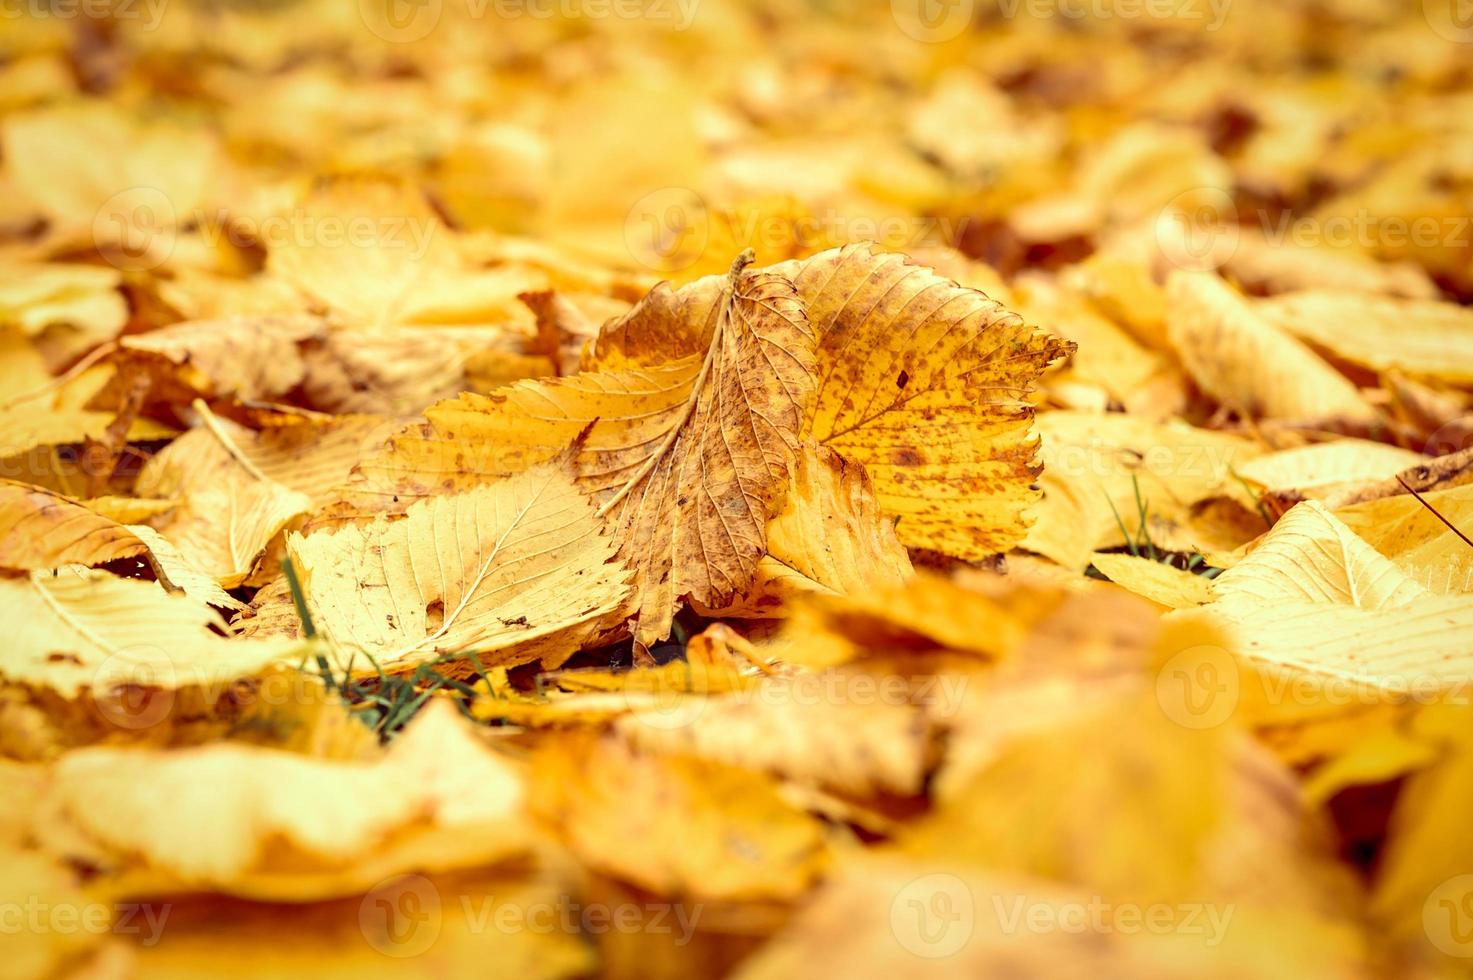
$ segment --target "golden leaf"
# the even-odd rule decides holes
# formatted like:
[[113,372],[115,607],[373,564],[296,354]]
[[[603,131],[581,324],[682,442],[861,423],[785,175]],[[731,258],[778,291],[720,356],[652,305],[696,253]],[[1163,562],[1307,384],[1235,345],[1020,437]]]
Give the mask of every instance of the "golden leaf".
[[1172,343],[1195,382],[1218,402],[1254,417],[1297,420],[1328,419],[1371,421],[1377,414],[1361,395],[1355,385],[1314,354],[1307,346],[1269,321],[1231,287],[1213,274],[1177,271],[1168,280],[1168,328]]
[[92,511],[80,502],[40,488],[10,481],[0,481],[0,567],[23,570],[56,568],[66,564],[97,565],[121,558],[136,556],[148,549],[138,537],[116,522]]
[[1042,369],[1071,350],[1069,345],[1039,332],[980,292],[964,288],[908,261],[902,254],[876,252],[867,246],[850,246],[772,267],[771,272],[792,278],[819,341],[816,389],[807,416],[807,435],[866,468],[882,510],[899,518],[897,533],[904,544],[977,560],[1016,544],[1026,534],[1028,507],[1037,500],[1037,441],[1029,433],[1033,410],[1026,399]]
[[517,299],[517,293],[546,286],[545,276],[517,269],[478,271],[470,266],[450,232],[417,191],[402,183],[387,180],[343,179],[329,182],[305,196],[289,217],[291,231],[270,250],[268,270],[318,299],[353,325],[371,327],[413,324],[514,325],[527,332],[533,319]]
[[1212,602],[1214,598],[1208,578],[1145,557],[1119,553],[1094,553],[1090,563],[1108,579],[1136,594],[1171,609],[1188,608]]
[[488,750],[450,705],[432,704],[380,759],[368,761],[320,759],[256,746],[219,744],[174,751],[97,747],[75,750],[59,762],[40,808],[98,851],[97,863],[120,871],[145,872],[154,891],[191,891],[203,888],[260,899],[300,901],[355,894],[392,875],[409,870],[439,870],[487,863],[522,852],[530,843],[522,811],[523,787],[517,770]]
[[23,684],[52,689],[71,699],[86,691],[100,699],[119,686],[144,686],[170,690],[188,686],[218,684],[254,674],[291,653],[293,644],[227,639],[223,619],[205,603],[185,596],[168,594],[154,583],[117,578],[103,572],[65,572],[57,573],[32,572],[28,577],[0,577],[0,610],[14,627],[0,663],[0,675]]
[[1423,460],[1422,455],[1401,448],[1367,440],[1341,439],[1266,454],[1247,461],[1237,468],[1237,474],[1244,480],[1279,498],[1290,502],[1306,498],[1331,501],[1342,492],[1370,481],[1387,479]]
[[1343,604],[1369,610],[1400,608],[1429,596],[1428,591],[1406,576],[1318,502],[1307,501],[1294,507],[1248,552],[1248,556],[1213,580],[1213,592],[1222,599],[1254,600],[1265,606],[1285,601]]
[[325,334],[325,323],[318,317],[302,315],[262,315],[238,317],[220,321],[185,322],[137,336],[124,337],[120,342],[121,350],[165,378],[176,379],[191,390],[185,401],[197,395],[245,400],[271,401],[300,384],[307,373],[299,346]]
[[299,572],[316,627],[338,650],[342,663],[352,661],[358,672],[399,671],[444,654],[473,653],[481,664],[511,664],[541,658],[555,666],[582,643],[603,620],[620,611],[628,596],[628,571],[622,563],[611,563],[615,547],[599,526],[591,504],[559,467],[548,465],[493,484],[423,500],[411,505],[402,519],[389,519],[288,538],[288,550]]
[[116,336],[128,320],[128,305],[119,289],[122,275],[115,269],[84,265],[8,263],[0,274],[0,326],[16,326],[25,334],[38,340],[53,358],[66,360]]
[[1037,521],[1020,547],[1045,555],[1074,570],[1087,567],[1092,552],[1128,544],[1126,535],[1141,536],[1140,504],[1146,505],[1145,533],[1152,541],[1162,544],[1166,530],[1181,529],[1189,539],[1193,534],[1194,504],[1230,492],[1233,469],[1259,453],[1254,443],[1232,435],[1193,428],[1182,423],[1157,424],[1118,413],[1099,415],[1078,412],[1052,411],[1039,416],[1038,427],[1042,445],[1044,499],[1037,509]]
[[1473,383],[1473,310],[1451,302],[1359,295],[1353,292],[1315,290],[1288,294],[1259,301],[1255,307],[1258,313],[1286,331],[1351,362],[1380,372],[1396,368],[1415,375],[1461,384]]
[[787,599],[806,592],[857,594],[900,586],[912,573],[910,558],[896,537],[892,521],[881,514],[865,470],[825,447],[804,445],[783,507],[770,519],[767,529],[767,554],[759,563],[754,584],[738,603],[718,611],[723,616],[769,616],[778,613]]
[[595,741],[574,738],[550,746],[534,760],[536,779],[531,790],[534,812],[558,826],[569,847],[588,865],[659,894],[715,900],[794,900],[803,894],[819,874],[826,851],[819,822],[786,804],[769,778],[742,769],[685,756],[662,756],[634,751],[610,737]]
[[392,439],[386,451],[360,465],[357,493],[371,511],[484,480],[551,459],[579,439],[574,461],[578,485],[591,495],[613,530],[621,558],[635,568],[637,637],[646,643],[667,637],[677,603],[688,598],[714,608],[738,596],[749,586],[765,547],[765,528],[785,489],[798,443],[798,429],[812,382],[813,338],[792,284],[776,274],[744,271],[745,256],[727,277],[703,279],[678,291],[659,286],[626,316],[607,325],[599,341],[599,369],[558,380],[520,383],[486,396],[467,395],[427,410],[428,425]]
[[[105,437],[115,413],[90,409],[88,405],[114,374],[111,368],[98,366],[59,383],[47,369],[43,356],[22,338],[0,331],[0,387],[7,395],[0,403],[0,459],[20,456],[35,448],[84,442]],[[129,427],[128,436],[141,439],[165,437],[173,433],[168,428],[147,420],[137,420]],[[5,475],[33,479],[27,460],[6,462]]]
[[1473,550],[1439,518],[1439,514],[1457,528],[1473,528],[1473,487],[1465,486],[1423,493],[1421,501],[1408,494],[1379,498],[1336,510],[1336,515],[1358,535],[1390,559],[1409,576],[1430,591],[1441,594],[1473,591]]

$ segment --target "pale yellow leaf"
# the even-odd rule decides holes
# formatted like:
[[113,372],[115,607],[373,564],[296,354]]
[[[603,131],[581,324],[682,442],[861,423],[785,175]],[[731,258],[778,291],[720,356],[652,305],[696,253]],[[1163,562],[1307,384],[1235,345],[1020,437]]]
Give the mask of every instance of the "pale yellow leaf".
[[[1037,425],[1042,446],[1044,499],[1038,506],[1036,522],[1020,547],[1044,555],[1070,568],[1083,570],[1093,552],[1128,544],[1126,536],[1141,537],[1136,488],[1148,512],[1145,531],[1157,547],[1166,546],[1167,531],[1185,540],[1208,537],[1193,530],[1194,506],[1210,498],[1226,495],[1236,483],[1231,471],[1259,453],[1257,447],[1247,440],[1178,423],[1157,424],[1119,413],[1100,415],[1052,410],[1041,415]],[[1209,542],[1202,540],[1198,547],[1203,551]]]
[[205,603],[187,596],[167,594],[157,583],[118,578],[103,572],[63,571],[0,578],[0,613],[11,626],[10,639],[0,660],[0,673],[9,680],[53,690],[70,699],[86,692],[100,699],[117,686],[134,685],[171,690],[189,686],[225,683],[252,675],[291,653],[292,643],[226,639],[224,621]]
[[1168,279],[1168,329],[1171,342],[1196,383],[1218,402],[1253,417],[1299,420],[1328,419],[1371,421],[1377,414],[1353,384],[1302,343],[1267,319],[1216,274],[1178,271]]
[[659,286],[628,314],[604,327],[597,369],[553,381],[519,383],[486,396],[466,395],[427,410],[428,424],[395,437],[384,451],[361,464],[349,500],[367,511],[397,509],[428,494],[468,486],[551,459],[578,440],[574,462],[578,484],[592,496],[612,528],[622,556],[636,571],[638,639],[646,643],[667,637],[676,605],[687,598],[711,607],[726,603],[748,588],[765,549],[765,527],[786,489],[812,379],[814,340],[791,282],[771,273],[742,271],[745,258],[725,277],[709,277],[678,290]]
[[1207,578],[1161,562],[1130,554],[1097,552],[1091,558],[1091,564],[1110,580],[1136,594],[1171,609],[1188,608],[1205,604],[1213,600],[1210,582]]
[[759,562],[755,584],[739,602],[720,611],[723,616],[769,616],[778,614],[787,598],[809,591],[854,594],[900,586],[912,573],[911,561],[895,534],[892,521],[881,514],[865,471],[824,447],[808,445],[803,449],[782,507],[767,524],[767,555]]
[[1316,500],[1295,505],[1247,554],[1245,558],[1213,580],[1213,591],[1219,598],[1256,602],[1266,609],[1284,601],[1347,605],[1369,610],[1397,609],[1429,597],[1430,593],[1379,553]]
[[1473,383],[1473,309],[1450,302],[1361,295],[1345,291],[1316,290],[1288,294],[1259,301],[1255,306],[1258,313],[1284,330],[1357,365],[1380,371],[1399,369],[1411,374],[1461,384]]
[[374,522],[288,538],[288,551],[298,571],[316,627],[360,673],[404,670],[440,655],[474,653],[485,664],[516,664],[541,657],[555,666],[580,646],[601,621],[620,610],[629,595],[627,567],[611,561],[615,547],[597,523],[592,505],[561,468],[548,464],[493,484],[418,501],[399,519],[380,518]]
[[522,852],[529,845],[520,774],[486,747],[450,704],[431,704],[379,760],[328,760],[253,746],[223,743],[176,751],[96,747],[71,752],[58,765],[42,807],[50,819],[67,823],[119,870],[147,871],[152,885],[162,891],[213,890],[260,899],[308,900],[358,893],[392,875],[412,870],[438,870],[483,864]]

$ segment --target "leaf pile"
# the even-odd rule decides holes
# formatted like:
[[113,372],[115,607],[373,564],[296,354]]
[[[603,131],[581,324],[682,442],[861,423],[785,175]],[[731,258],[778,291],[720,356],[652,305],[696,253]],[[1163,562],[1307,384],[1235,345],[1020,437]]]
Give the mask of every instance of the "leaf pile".
[[1455,977],[1473,958],[1473,271],[1473,36],[1455,9],[1352,2],[1104,4],[561,3],[179,0],[28,5],[0,37],[0,608],[10,639],[0,652],[0,973],[21,978],[242,976],[797,977],[837,968],[844,976]]

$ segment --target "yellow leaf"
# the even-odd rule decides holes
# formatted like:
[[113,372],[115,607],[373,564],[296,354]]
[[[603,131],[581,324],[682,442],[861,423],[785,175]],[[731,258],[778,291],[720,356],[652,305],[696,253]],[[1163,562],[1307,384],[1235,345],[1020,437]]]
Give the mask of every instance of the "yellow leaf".
[[[419,875],[407,859],[398,863],[412,870],[358,886],[366,893],[323,902],[282,904],[212,897],[172,897],[168,903],[148,902],[131,919],[138,927],[129,950],[136,973],[160,980],[190,980],[206,973],[224,980],[255,980],[262,977],[313,977],[322,980],[439,980],[474,977],[478,980],[575,980],[597,972],[597,956],[578,927],[584,906],[558,879],[509,868]],[[641,913],[640,923],[662,927],[678,917],[630,902],[613,909],[633,908]],[[442,849],[454,849],[454,840],[435,842]],[[145,913],[151,913],[159,927],[151,930]],[[679,926],[671,925],[672,936],[685,935]],[[694,912],[678,909],[688,923]],[[158,922],[167,907],[168,919]]]
[[79,502],[37,487],[0,480],[0,567],[23,570],[56,568],[66,564],[99,565],[113,560],[137,555],[147,550],[143,542],[127,529],[108,518],[94,512]]
[[[0,459],[17,457],[37,447],[72,444],[105,437],[115,413],[88,409],[89,403],[107,384],[114,370],[105,366],[90,369],[57,385],[41,356],[25,339],[0,331],[0,390],[6,393],[0,404]],[[160,438],[173,434],[168,428],[144,419],[132,423],[127,435],[137,439]],[[5,463],[7,476],[31,479],[28,461],[11,458]]]
[[493,484],[418,501],[402,517],[288,538],[288,550],[298,571],[317,628],[360,674],[405,670],[439,655],[474,652],[482,664],[515,664],[541,657],[555,666],[582,643],[603,620],[620,611],[629,595],[627,567],[611,561],[615,547],[597,523],[592,506],[560,468],[548,465]]
[[613,531],[621,557],[635,569],[638,594],[637,637],[646,643],[667,637],[676,605],[687,597],[710,607],[726,603],[748,588],[765,549],[765,528],[789,480],[803,409],[812,384],[813,338],[790,281],[766,272],[744,272],[741,259],[728,276],[707,278],[677,291],[661,286],[601,334],[599,369],[558,380],[520,383],[486,396],[467,395],[427,410],[428,425],[394,438],[384,452],[359,466],[358,498],[374,511],[457,486],[467,486],[553,458],[578,440],[574,461],[578,484],[593,497]]
[[1336,516],[1376,549],[1389,558],[1410,577],[1432,592],[1443,594],[1473,591],[1473,549],[1438,518],[1438,514],[1466,533],[1473,527],[1473,485],[1422,493],[1422,501],[1409,494],[1381,498],[1337,509]]
[[1052,410],[1041,415],[1037,424],[1042,447],[1044,500],[1038,505],[1036,523],[1020,546],[1080,571],[1089,564],[1091,552],[1127,545],[1126,533],[1139,539],[1142,531],[1136,494],[1147,509],[1146,533],[1154,543],[1165,546],[1165,531],[1177,531],[1191,539],[1195,505],[1209,498],[1226,495],[1235,484],[1231,471],[1258,453],[1257,446],[1239,437],[1191,427],[1181,423],[1157,424],[1118,413],[1100,415]]
[[811,592],[795,603],[783,633],[790,641],[782,656],[790,663],[815,668],[827,667],[864,656],[867,652],[948,650],[985,661],[1008,658],[1020,649],[1029,624],[1049,602],[1045,600],[1008,602],[965,588],[935,574],[919,575],[900,585],[846,595]]
[[[284,529],[312,506],[309,498],[272,481],[258,478],[235,468],[221,468],[211,471],[215,482],[207,483],[192,477],[180,503],[168,517],[158,522],[158,528],[190,564],[211,576],[224,588],[234,588],[248,581],[257,569],[263,554]],[[161,474],[158,482],[139,480],[139,492],[172,496],[181,493],[187,484],[167,482]]]
[[713,900],[795,900],[803,894],[819,874],[826,853],[820,823],[787,804],[768,777],[726,765],[685,756],[661,756],[634,751],[609,737],[598,740],[570,739],[551,744],[534,759],[535,781],[532,788],[533,810],[557,827],[570,848],[587,865],[657,893]]
[[71,699],[85,692],[98,699],[111,695],[113,688],[131,685],[171,690],[188,686],[217,684],[252,675],[291,653],[293,644],[226,639],[221,616],[200,600],[167,593],[154,583],[117,578],[104,572],[66,572],[54,574],[35,572],[24,578],[0,577],[0,612],[13,627],[0,664],[0,674],[13,681],[54,690]]
[[900,519],[896,530],[903,544],[976,560],[1016,545],[1028,528],[1027,509],[1036,501],[1037,443],[1029,431],[1033,410],[1026,399],[1043,368],[1070,351],[1070,345],[1039,332],[980,292],[962,287],[906,260],[859,244],[771,267],[773,272],[792,278],[819,341],[816,389],[807,416],[807,435],[866,469],[882,510]]
[[902,585],[912,573],[911,561],[896,536],[891,520],[881,515],[865,470],[825,448],[809,445],[801,452],[789,491],[780,510],[770,519],[767,529],[767,555],[759,562],[755,583],[740,601],[719,611],[721,616],[770,616],[779,613],[786,599],[810,591],[843,594],[858,594]]
[[910,796],[919,793],[930,764],[930,741],[933,731],[921,709],[904,701],[905,687],[859,673],[828,671],[773,678],[736,692],[710,697],[690,693],[654,708],[637,709],[617,721],[614,728],[637,746],[665,753],[687,754],[822,786],[855,798],[884,793]]
[[[1222,732],[1179,727],[1151,701],[1123,696],[1056,726],[1022,735],[935,812],[908,828],[899,845],[911,855],[940,857],[1047,877],[1109,892],[1156,900],[1191,894],[1205,872],[1213,835],[1219,826],[1229,785]],[[1089,758],[1085,768],[1069,764],[1066,759]]]
[[270,250],[268,269],[328,306],[355,326],[384,327],[399,324],[453,324],[512,325],[526,331],[533,319],[517,299],[518,292],[546,287],[545,276],[519,269],[476,271],[465,259],[453,236],[418,192],[404,184],[388,180],[342,179],[327,183],[306,196],[289,214],[289,229]]
[[1284,601],[1347,605],[1369,610],[1401,608],[1429,596],[1428,592],[1393,565],[1317,501],[1307,501],[1292,508],[1248,553],[1246,557],[1213,580],[1213,592],[1222,599],[1253,601],[1265,607]]
[[1197,385],[1219,402],[1253,417],[1298,420],[1332,419],[1370,421],[1378,417],[1353,384],[1327,364],[1300,341],[1266,319],[1238,293],[1214,274],[1177,271],[1168,280],[1168,329],[1171,342]]
[[212,890],[254,898],[300,901],[355,894],[392,875],[411,870],[439,870],[484,864],[524,851],[529,844],[520,774],[486,747],[450,705],[432,703],[381,758],[371,761],[335,761],[245,745],[217,744],[175,751],[95,747],[76,750],[59,761],[42,808],[100,852],[100,862],[118,871],[147,872],[151,888],[161,891]]
[[1425,459],[1420,454],[1386,444],[1357,439],[1337,440],[1269,453],[1247,461],[1237,468],[1238,476],[1278,497],[1290,500],[1309,498],[1329,501],[1346,489],[1370,481],[1387,479]]
[[[6,975],[17,980],[45,980],[87,966],[87,959],[104,940],[104,932],[111,924],[113,910],[101,905],[80,888],[73,872],[57,861],[37,853],[17,850],[9,846],[1,851],[6,869],[0,893],[17,914],[16,924],[0,933],[0,954],[6,965]],[[24,911],[28,908],[43,910],[33,919]],[[102,911],[100,928],[96,912]]]
[[1091,559],[1092,565],[1113,582],[1138,595],[1171,609],[1189,608],[1211,602],[1214,598],[1208,578],[1163,563],[1130,554],[1096,552]]
[[119,289],[123,278],[117,270],[98,266],[53,263],[45,264],[8,263],[0,274],[0,326],[16,326],[28,336],[39,339],[55,354],[68,359],[115,337],[128,320],[128,305]]
[[1328,920],[1312,908],[1263,908],[1198,891],[1182,904],[1154,904],[993,869],[970,868],[947,857],[917,861],[903,856],[863,854],[850,861],[785,930],[743,963],[734,980],[791,980],[812,975],[815,963],[847,980],[891,980],[895,978],[1008,977],[1031,980],[1076,976],[1115,980],[1289,980],[1309,974],[1336,980],[1366,980],[1373,976],[1366,944],[1352,925]]
[[[8,116],[0,130],[7,166],[23,194],[39,204],[61,232],[82,233],[88,245],[121,247],[128,258],[147,255],[149,266],[164,261],[176,227],[196,218],[220,169],[216,144],[203,130],[190,130],[167,123],[146,124],[113,105],[97,99]],[[72,152],[73,146],[87,145],[87,153]]]
[[1473,786],[1473,747],[1468,738],[1469,711],[1465,704],[1429,710],[1419,726],[1421,739],[1434,754],[1431,764],[1411,776],[1400,794],[1387,831],[1387,848],[1382,858],[1371,907],[1378,921],[1393,935],[1416,944],[1419,949],[1461,959],[1473,951],[1473,942],[1463,927],[1473,894],[1473,851],[1458,813]]
[[300,315],[261,315],[237,317],[219,321],[199,321],[177,324],[147,333],[123,338],[119,345],[124,355],[157,372],[161,380],[172,377],[192,390],[185,400],[198,395],[219,398],[271,401],[301,384],[307,372],[299,346],[325,336],[325,324],[319,317]]
[[1363,295],[1344,291],[1307,291],[1272,297],[1255,304],[1258,314],[1291,333],[1355,364],[1381,372],[1396,368],[1415,375],[1461,384],[1473,383],[1473,310],[1453,303]]

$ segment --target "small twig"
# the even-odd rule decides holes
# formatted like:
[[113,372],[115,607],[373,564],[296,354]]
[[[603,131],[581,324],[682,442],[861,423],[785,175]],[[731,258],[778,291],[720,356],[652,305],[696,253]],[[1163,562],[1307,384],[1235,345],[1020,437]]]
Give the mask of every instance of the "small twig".
[[1422,506],[1426,508],[1466,544],[1473,548],[1473,541],[1422,497],[1420,493],[1409,484],[1398,474],[1395,478]]
[[265,482],[270,482],[269,478],[243,453],[220,424],[218,419],[201,398],[195,398],[192,403],[192,407],[200,416],[205,425],[219,441],[231,457],[255,479]]

